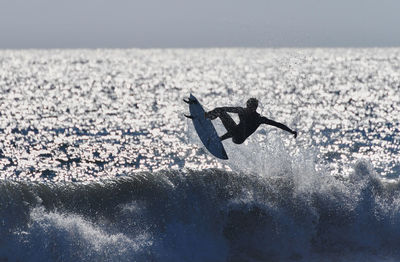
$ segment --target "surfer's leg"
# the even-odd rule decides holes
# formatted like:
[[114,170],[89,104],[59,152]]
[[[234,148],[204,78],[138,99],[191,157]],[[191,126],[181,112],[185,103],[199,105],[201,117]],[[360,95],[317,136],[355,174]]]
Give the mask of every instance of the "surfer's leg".
[[234,134],[237,127],[237,125],[235,122],[228,113],[224,112],[220,112],[218,116],[223,124],[227,131],[227,133],[220,137],[221,142],[222,141],[229,138],[233,137],[233,133]]
[[218,116],[221,120],[221,121],[228,132],[229,133],[233,133],[237,126],[237,125],[230,115],[226,112],[220,112]]
[[223,141],[224,140],[232,137],[232,134],[229,132],[228,132],[219,138],[221,139],[219,140]]

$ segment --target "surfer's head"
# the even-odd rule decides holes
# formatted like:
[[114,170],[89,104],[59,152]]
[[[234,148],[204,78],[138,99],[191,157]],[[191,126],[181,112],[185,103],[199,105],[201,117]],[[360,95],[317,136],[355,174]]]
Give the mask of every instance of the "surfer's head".
[[246,104],[248,109],[250,109],[252,111],[256,111],[256,110],[258,106],[258,100],[255,98],[251,98],[247,100]]

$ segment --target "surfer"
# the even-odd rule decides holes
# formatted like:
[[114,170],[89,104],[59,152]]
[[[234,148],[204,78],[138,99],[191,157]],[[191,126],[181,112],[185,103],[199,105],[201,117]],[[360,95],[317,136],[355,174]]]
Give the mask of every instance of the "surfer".
[[[265,117],[256,112],[258,105],[258,100],[255,98],[249,98],[246,104],[246,108],[240,107],[218,107],[210,111],[205,113],[205,117],[213,120],[219,117],[227,131],[228,132],[220,137],[221,141],[226,139],[231,138],[234,143],[239,144],[243,143],[250,135],[254,133],[261,124],[265,124],[274,126],[291,133],[296,139],[297,135],[297,132],[292,130],[282,123],[276,122]],[[237,125],[228,113],[237,113],[240,121]]]

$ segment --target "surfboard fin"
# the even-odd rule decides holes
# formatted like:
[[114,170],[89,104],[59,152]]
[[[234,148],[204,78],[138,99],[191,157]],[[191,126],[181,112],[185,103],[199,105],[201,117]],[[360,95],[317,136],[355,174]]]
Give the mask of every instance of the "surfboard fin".
[[190,98],[187,100],[183,99],[184,102],[188,104],[193,104],[197,103],[196,100],[190,99]]
[[184,114],[184,116],[190,119],[194,119],[196,117],[193,116]]

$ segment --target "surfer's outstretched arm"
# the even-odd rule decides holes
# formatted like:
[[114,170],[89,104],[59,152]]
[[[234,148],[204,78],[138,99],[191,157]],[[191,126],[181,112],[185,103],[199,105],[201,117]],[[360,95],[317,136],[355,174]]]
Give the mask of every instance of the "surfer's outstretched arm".
[[295,139],[297,136],[297,131],[294,131],[290,129],[290,128],[283,124],[269,119],[263,116],[261,122],[264,124],[271,125],[277,127],[290,133],[294,135]]

